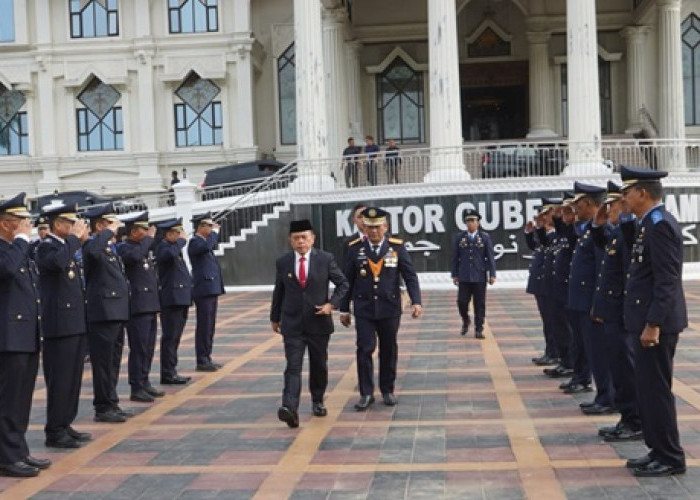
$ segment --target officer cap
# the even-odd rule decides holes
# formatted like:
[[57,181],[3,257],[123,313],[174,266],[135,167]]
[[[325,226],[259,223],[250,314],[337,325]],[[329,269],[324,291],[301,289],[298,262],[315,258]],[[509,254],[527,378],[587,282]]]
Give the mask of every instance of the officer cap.
[[35,225],[37,229],[49,229],[49,223],[48,218],[44,217],[45,216],[40,216],[36,221]]
[[111,202],[106,204],[93,207],[85,211],[83,215],[90,220],[105,219],[111,222],[115,222],[119,220],[116,215],[116,211],[113,204]]
[[304,219],[302,220],[295,220],[290,222],[289,230],[289,234],[308,231],[313,231],[313,228],[309,220]]
[[599,194],[605,192],[605,188],[597,186],[591,185],[586,184],[575,181],[574,186],[574,196],[573,203],[587,196]]
[[608,181],[607,188],[607,196],[603,203],[611,203],[620,199],[621,197],[621,187],[612,181]]
[[138,227],[148,229],[149,225],[148,215],[148,211],[144,211],[133,216],[124,218],[121,221],[125,223],[127,231],[134,227]]
[[26,193],[22,192],[14,197],[1,203],[0,204],[0,214],[7,214],[22,218],[27,218],[31,217],[31,213],[28,210],[25,204],[25,199]]
[[62,218],[74,222],[78,220],[77,208],[77,204],[67,205],[61,204],[59,205],[50,205],[43,208],[41,215],[38,221],[37,227],[40,227],[40,222],[43,218],[48,228],[49,220],[56,218]]
[[563,205],[567,205],[571,204],[574,200],[575,196],[574,192],[570,191],[564,191],[563,194],[562,203]]
[[361,212],[365,225],[370,226],[379,226],[383,224],[387,221],[388,212],[380,208],[376,207],[369,207]]
[[481,220],[481,216],[478,211],[477,211],[473,209],[467,209],[464,215],[464,221],[479,221]]
[[554,207],[555,206],[561,205],[563,201],[561,198],[551,198],[543,197],[542,200],[542,207],[541,212],[544,212]]
[[158,228],[166,231],[173,230],[180,232],[184,230],[183,224],[183,220],[180,216],[180,218],[175,218],[160,222],[157,225]]
[[633,186],[638,183],[659,182],[661,178],[665,177],[669,174],[664,171],[651,170],[643,168],[622,165],[620,172],[623,184],[622,189],[623,191],[628,188]]
[[191,221],[195,228],[204,223],[210,225],[214,223],[211,212],[205,212],[207,213],[200,214],[192,217]]

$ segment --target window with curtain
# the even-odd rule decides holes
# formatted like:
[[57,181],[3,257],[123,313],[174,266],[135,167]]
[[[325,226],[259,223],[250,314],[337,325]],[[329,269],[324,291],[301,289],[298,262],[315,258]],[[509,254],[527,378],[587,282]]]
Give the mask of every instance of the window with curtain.
[[[601,123],[601,133],[605,135],[613,133],[612,101],[611,78],[611,67],[610,62],[599,58],[598,63],[599,89],[599,100]],[[561,98],[562,120],[562,135],[568,136],[568,87],[567,64],[561,64]]]
[[8,89],[0,83],[0,156],[19,155],[28,154],[28,142],[27,113],[21,110],[26,102],[26,98],[22,92]]
[[398,57],[377,78],[377,97],[378,139],[381,144],[392,138],[400,143],[421,143],[425,141],[425,130],[423,77],[421,72],[415,71],[402,59]]
[[294,145],[297,143],[296,102],[296,83],[295,60],[295,47],[293,42],[278,59],[277,63],[278,79],[278,100],[280,127],[280,143],[283,145]]
[[78,151],[98,151],[123,150],[123,134],[122,107],[117,105],[121,97],[120,93],[112,86],[104,83],[95,76],[78,96],[80,106],[76,111],[77,119]]
[[682,36],[683,89],[684,91],[684,112],[686,125],[700,125],[700,19],[694,14],[690,14],[683,22],[681,26]]
[[218,32],[218,0],[168,0],[168,7],[169,25],[170,33]]
[[220,92],[220,88],[208,79],[202,79],[196,73],[192,72],[174,94],[183,102],[175,104],[176,147],[221,145],[222,141],[222,113],[221,102],[213,100]]
[[14,5],[13,0],[0,0],[0,42],[15,42],[14,10]]
[[69,0],[71,31],[71,38],[92,38],[114,36],[119,35],[118,10],[118,0]]

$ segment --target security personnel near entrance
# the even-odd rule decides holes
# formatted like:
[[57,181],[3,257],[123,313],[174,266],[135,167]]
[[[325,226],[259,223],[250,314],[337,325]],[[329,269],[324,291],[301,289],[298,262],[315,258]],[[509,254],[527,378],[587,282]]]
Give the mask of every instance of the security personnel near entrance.
[[90,359],[92,365],[95,420],[99,422],[117,423],[125,421],[131,414],[120,407],[116,389],[118,381],[124,342],[124,327],[129,318],[129,300],[130,290],[123,263],[116,250],[115,239],[118,230],[123,224],[117,217],[112,203],[92,208],[83,214],[90,220],[92,237],[83,245],[82,258],[85,273],[88,340]]
[[34,263],[29,257],[29,239],[32,227],[29,213],[25,204],[25,192],[20,194],[0,204],[0,475],[15,477],[30,477],[38,475],[39,471],[50,466],[51,460],[34,458],[30,455],[25,436],[28,425],[39,360],[40,340],[40,303],[38,274]]
[[187,321],[189,308],[192,302],[192,278],[183,257],[183,250],[187,241],[187,236],[183,227],[182,218],[161,222],[157,227],[164,232],[164,237],[158,244],[156,248],[156,260],[158,268],[159,284],[159,291],[161,310],[160,316],[162,332],[161,341],[161,384],[173,385],[178,384],[185,384],[190,381],[191,377],[180,376],[177,372],[178,352],[181,336]]
[[496,272],[493,245],[489,235],[480,228],[480,215],[476,210],[468,209],[465,214],[464,220],[468,229],[454,238],[451,271],[451,276],[454,284],[458,286],[458,296],[457,300],[458,310],[462,320],[461,335],[466,335],[470,324],[469,310],[469,303],[473,300],[475,323],[475,338],[484,339],[483,326],[485,318],[486,304],[486,284],[494,284],[496,279]]
[[92,438],[90,434],[76,431],[71,425],[77,416],[84,364],[84,358],[87,351],[85,293],[80,267],[75,258],[76,253],[89,236],[87,224],[78,218],[76,205],[70,206],[61,205],[45,210],[42,215],[50,225],[50,232],[37,248],[36,259],[40,274],[43,327],[43,353],[42,360],[47,395],[45,435],[46,447],[65,448],[77,448]]
[[188,255],[190,260],[194,285],[192,294],[196,307],[195,349],[196,353],[196,371],[211,372],[216,371],[222,366],[212,361],[211,355],[216,323],[218,296],[225,293],[221,269],[213,251],[218,242],[220,226],[213,221],[210,212],[194,217],[192,221],[195,232],[188,245]]
[[662,190],[660,179],[668,173],[623,166],[621,170],[624,201],[639,221],[636,236],[634,241],[624,296],[624,323],[628,332],[638,338],[635,348],[637,395],[644,439],[650,450],[646,456],[628,461],[627,466],[633,469],[633,475],[645,477],[665,476],[684,473],[686,468],[684,451],[680,444],[674,396],[672,390],[673,360],[679,335],[688,325],[687,309],[682,285],[683,239],[678,222],[661,204]]
[[131,290],[130,301],[130,317],[126,327],[129,345],[128,369],[131,391],[130,400],[140,402],[153,402],[155,398],[164,396],[164,392],[152,386],[149,379],[157,335],[157,314],[160,310],[158,287],[157,270],[150,247],[153,243],[156,230],[155,224],[149,227],[148,212],[144,212],[122,220],[125,224],[126,240],[117,245],[117,251],[123,262]]
[[421,296],[418,279],[412,261],[402,240],[394,237],[384,238],[388,228],[387,217],[388,213],[380,208],[368,207],[362,213],[368,239],[357,238],[350,248],[344,267],[344,272],[350,284],[349,292],[341,303],[341,323],[348,328],[351,323],[350,312],[350,301],[352,300],[356,324],[357,342],[357,363],[359,386],[361,398],[355,406],[356,411],[366,411],[374,402],[373,360],[372,356],[379,341],[379,386],[385,406],[394,406],[397,402],[394,393],[398,351],[397,336],[402,310],[400,280],[404,280],[412,305],[412,318],[418,318],[422,315]]

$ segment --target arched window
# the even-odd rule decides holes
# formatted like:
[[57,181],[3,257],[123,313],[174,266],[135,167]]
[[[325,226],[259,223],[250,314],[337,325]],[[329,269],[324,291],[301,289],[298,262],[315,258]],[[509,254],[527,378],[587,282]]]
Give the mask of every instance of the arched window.
[[77,117],[78,151],[96,151],[123,150],[123,132],[122,107],[117,105],[122,96],[113,86],[103,83],[98,77],[93,77],[82,92],[78,96],[79,103],[85,107],[79,107],[76,111]]
[[278,82],[278,98],[280,129],[280,143],[283,145],[295,145],[297,141],[296,130],[297,132],[296,115],[296,81],[295,58],[295,47],[293,42],[277,60]]
[[70,0],[71,38],[89,38],[115,36],[119,35],[117,0]]
[[684,103],[685,125],[700,125],[700,19],[694,14],[690,14],[681,25],[682,33],[682,49],[684,96]]
[[8,89],[0,83],[0,156],[28,154],[27,112],[21,110],[25,103],[26,99],[22,92]]
[[222,119],[221,102],[213,100],[220,92],[220,88],[208,79],[203,79],[192,71],[175,93],[183,102],[175,104],[176,147],[206,146],[222,144]]
[[402,58],[398,57],[377,77],[377,93],[378,137],[380,144],[392,138],[401,143],[421,143],[425,141],[423,77],[421,72],[414,71]]

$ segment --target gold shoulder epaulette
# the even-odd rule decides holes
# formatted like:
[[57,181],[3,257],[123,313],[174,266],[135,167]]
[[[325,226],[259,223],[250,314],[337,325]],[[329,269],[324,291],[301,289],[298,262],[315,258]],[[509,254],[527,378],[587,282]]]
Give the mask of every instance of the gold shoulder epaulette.
[[363,238],[359,237],[353,240],[348,243],[348,247],[349,247],[353,246],[362,241],[362,239]]
[[399,238],[394,237],[390,237],[389,239],[388,237],[388,241],[393,244],[403,244],[404,242],[404,240]]

